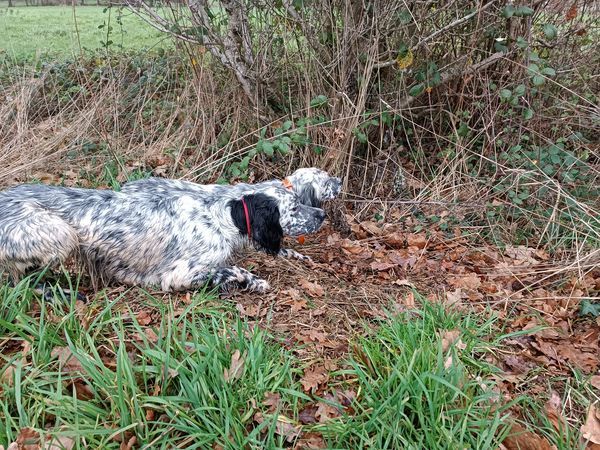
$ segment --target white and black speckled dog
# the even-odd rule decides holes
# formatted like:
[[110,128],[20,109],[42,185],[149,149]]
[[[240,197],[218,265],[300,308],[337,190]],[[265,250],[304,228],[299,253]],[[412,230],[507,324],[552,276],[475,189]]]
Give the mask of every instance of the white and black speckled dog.
[[[247,194],[261,192],[272,187],[284,187],[294,192],[298,197],[300,203],[309,206],[321,208],[323,201],[335,199],[340,193],[342,182],[340,178],[330,176],[327,172],[317,168],[302,168],[297,170],[291,175],[282,180],[271,180],[254,184],[241,183],[229,186],[221,194],[233,199],[238,199]],[[207,186],[187,181],[161,178],[149,178],[125,183],[121,189],[122,193],[139,195],[151,198],[158,196],[168,196],[176,192],[205,192]],[[310,260],[310,258],[299,253],[292,249],[280,249],[279,256],[304,260]]]
[[[64,262],[70,256],[78,256],[87,267],[96,286],[112,282],[160,288],[165,291],[197,289],[209,282],[227,289],[236,288],[262,292],[269,288],[268,283],[244,269],[227,265],[235,253],[251,241],[256,248],[275,255],[279,253],[283,235],[297,236],[317,232],[326,216],[322,209],[303,204],[295,193],[275,183],[267,183],[256,188],[236,186],[204,185],[174,181],[154,179],[127,184],[123,192],[33,185],[20,185],[0,193],[0,267],[6,269],[15,282],[29,270]],[[318,197],[324,199],[334,195],[325,189]]]

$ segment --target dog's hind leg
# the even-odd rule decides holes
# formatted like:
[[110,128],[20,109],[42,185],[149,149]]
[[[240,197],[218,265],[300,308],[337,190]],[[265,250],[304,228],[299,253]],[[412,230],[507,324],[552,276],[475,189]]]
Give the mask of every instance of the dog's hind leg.
[[53,266],[65,262],[68,257],[76,253],[79,246],[79,241],[76,231],[60,217],[54,213],[43,208],[34,202],[19,202],[15,201],[1,211],[5,214],[0,219],[0,266],[6,268],[11,279],[16,283],[31,269],[39,269],[49,266]]
[[59,286],[53,286],[47,283],[41,283],[37,284],[33,291],[37,294],[43,297],[44,300],[48,302],[53,302],[57,299],[60,301],[68,300],[73,297],[77,300],[82,302],[87,303],[87,297],[83,294],[77,291],[69,289],[64,289]]

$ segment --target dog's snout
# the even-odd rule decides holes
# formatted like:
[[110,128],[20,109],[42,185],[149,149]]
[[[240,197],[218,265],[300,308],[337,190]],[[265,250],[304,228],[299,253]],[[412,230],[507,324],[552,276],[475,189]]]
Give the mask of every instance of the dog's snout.
[[332,189],[334,196],[335,196],[339,195],[342,186],[342,182],[341,178],[336,177],[332,177],[331,182]]

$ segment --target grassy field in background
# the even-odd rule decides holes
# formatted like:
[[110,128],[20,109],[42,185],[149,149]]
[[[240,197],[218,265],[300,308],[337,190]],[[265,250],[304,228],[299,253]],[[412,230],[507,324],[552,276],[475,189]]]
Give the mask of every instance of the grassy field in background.
[[[80,50],[94,50],[105,47],[107,41],[111,41],[110,50],[156,48],[171,46],[170,41],[159,32],[128,11],[117,8],[107,9],[103,6],[67,7],[60,6],[34,7],[17,6],[12,8],[0,7],[0,55],[4,54],[17,60],[33,60],[39,57],[64,57],[79,54]],[[107,29],[109,25],[113,28],[111,34],[107,38]],[[120,15],[120,24],[116,21]]]

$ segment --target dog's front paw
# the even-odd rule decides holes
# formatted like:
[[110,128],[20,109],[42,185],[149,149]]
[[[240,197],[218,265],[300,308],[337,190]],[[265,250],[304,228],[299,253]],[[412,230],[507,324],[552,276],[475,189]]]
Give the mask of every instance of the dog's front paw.
[[267,292],[271,288],[269,283],[266,280],[258,278],[249,283],[248,288],[249,291],[253,291],[259,293],[263,293]]
[[292,249],[281,249],[280,252],[280,256],[282,256],[288,258],[292,258],[303,261],[311,263],[313,262],[312,258],[308,256],[302,254]]

